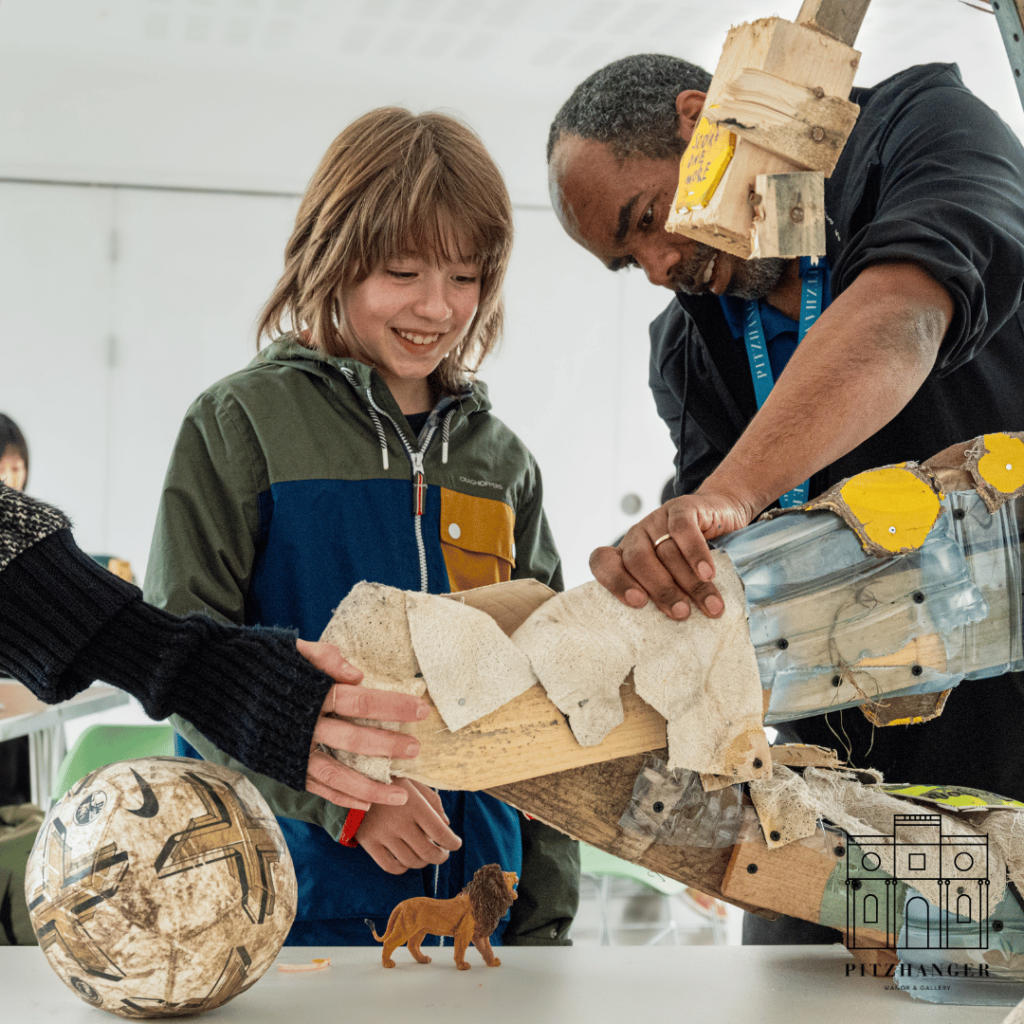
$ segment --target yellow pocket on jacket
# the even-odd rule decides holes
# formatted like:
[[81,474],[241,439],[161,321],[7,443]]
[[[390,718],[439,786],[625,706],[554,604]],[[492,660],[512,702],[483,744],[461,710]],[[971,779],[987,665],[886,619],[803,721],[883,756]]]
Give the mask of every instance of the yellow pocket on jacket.
[[515,514],[512,508],[502,501],[468,495],[441,487],[440,540],[452,592],[461,591],[509,580],[514,566],[514,534]]

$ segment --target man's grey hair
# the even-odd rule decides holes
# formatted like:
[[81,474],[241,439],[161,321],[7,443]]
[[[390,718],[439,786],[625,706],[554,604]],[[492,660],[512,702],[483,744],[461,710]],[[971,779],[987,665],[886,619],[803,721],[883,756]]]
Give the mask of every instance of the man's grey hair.
[[686,147],[678,133],[679,125],[675,102],[678,94],[691,89],[706,92],[711,83],[712,75],[700,67],[674,57],[658,54],[638,54],[617,60],[592,74],[576,88],[552,122],[547,147],[547,158],[549,163],[555,146],[564,135],[574,135],[608,144],[620,159],[636,153],[652,158],[677,157]]

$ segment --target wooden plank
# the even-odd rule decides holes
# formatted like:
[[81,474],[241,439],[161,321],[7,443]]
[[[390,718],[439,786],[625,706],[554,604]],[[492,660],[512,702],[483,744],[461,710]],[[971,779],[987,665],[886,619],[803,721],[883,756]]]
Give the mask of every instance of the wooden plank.
[[793,163],[796,167],[820,171],[827,177],[832,173],[859,112],[857,105],[839,97],[826,95],[822,90],[792,83],[762,71],[752,69],[743,71],[724,86],[714,107],[708,108],[708,113],[720,127],[727,128],[737,136]]
[[[631,801],[635,781],[648,758],[645,754],[627,757],[489,789],[491,795],[569,835],[614,855],[642,866],[767,917],[777,916],[753,902],[738,901],[723,894],[721,884],[732,853],[732,847],[718,849],[653,843],[645,848],[646,839],[625,834],[617,824]],[[667,750],[655,751],[655,755],[667,760]]]
[[[422,748],[416,759],[393,761],[392,774],[408,777],[438,788],[474,791],[514,783],[663,748],[666,744],[666,720],[636,695],[629,676],[621,689],[625,720],[598,745],[584,748],[574,737],[564,715],[555,707],[539,684],[496,711],[453,733],[446,727],[434,708],[425,721],[402,724],[401,730],[419,738]],[[828,674],[791,690],[784,712],[826,711],[831,705],[857,699],[853,681],[874,699],[897,687],[912,685],[913,678],[908,671],[889,671],[919,664],[945,671],[945,648],[937,634],[914,639],[892,654],[863,658],[849,669],[851,674],[839,688],[832,686]],[[870,685],[864,674],[871,672]]]
[[839,759],[835,750],[811,744],[789,743],[772,746],[772,763],[795,767],[824,767],[836,769],[842,768],[845,763]]
[[846,842],[843,833],[819,830],[814,836],[799,840],[777,849],[769,849],[762,835],[752,835],[735,845],[721,884],[723,895],[733,901],[752,902],[769,909],[815,923],[819,922],[822,900],[829,877],[845,855]]
[[401,729],[421,739],[421,752],[416,759],[393,761],[392,773],[439,788],[473,791],[666,747],[666,720],[635,694],[630,676],[621,689],[625,719],[599,745],[584,747],[574,737],[566,719],[539,684],[492,713],[453,733],[446,727],[434,707],[425,721],[404,724]]
[[824,256],[825,250],[824,180],[820,171],[800,171],[781,174],[758,174],[752,204],[754,208],[752,254],[757,257]]
[[848,45],[853,46],[871,0],[804,0],[796,19],[797,23],[805,25],[832,36]]

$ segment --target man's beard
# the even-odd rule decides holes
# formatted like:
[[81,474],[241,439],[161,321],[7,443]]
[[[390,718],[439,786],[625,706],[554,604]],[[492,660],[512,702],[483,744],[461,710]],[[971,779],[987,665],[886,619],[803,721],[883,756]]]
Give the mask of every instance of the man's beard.
[[[736,259],[726,294],[742,299],[755,300],[766,298],[782,278],[790,259],[778,257],[764,257],[747,260]],[[691,258],[684,263],[678,263],[672,270],[672,280],[675,290],[690,294],[705,294],[709,285],[698,278],[710,260],[721,252],[713,247],[702,243],[697,243]]]

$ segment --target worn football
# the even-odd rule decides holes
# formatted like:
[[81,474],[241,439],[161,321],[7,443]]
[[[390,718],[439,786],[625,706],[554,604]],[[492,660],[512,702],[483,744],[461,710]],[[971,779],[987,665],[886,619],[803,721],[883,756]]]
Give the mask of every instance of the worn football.
[[53,970],[74,992],[91,1005],[128,1018],[166,1017],[194,1014],[216,1007],[251,987],[274,961],[294,920],[298,895],[294,868],[279,826],[261,795],[243,775],[212,763],[184,758],[154,757],[116,763],[85,776],[54,806],[41,827],[28,861],[25,892],[35,935]]

